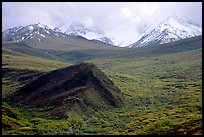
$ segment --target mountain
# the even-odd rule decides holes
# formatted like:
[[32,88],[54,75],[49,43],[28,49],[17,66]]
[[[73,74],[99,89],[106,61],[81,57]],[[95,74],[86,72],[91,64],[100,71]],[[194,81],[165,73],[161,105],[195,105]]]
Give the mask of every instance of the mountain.
[[66,111],[74,111],[84,113],[88,113],[94,109],[94,111],[105,108],[114,107],[120,106],[123,102],[123,100],[120,94],[121,93],[120,89],[116,86],[114,84],[110,79],[108,79],[106,75],[93,64],[87,63],[83,63],[71,66],[60,69],[55,70],[42,75],[29,83],[13,94],[11,100],[17,103],[23,104],[34,107],[47,107],[52,108],[50,114],[55,116],[62,117],[66,117]]
[[24,27],[21,26],[8,29],[4,31],[3,31],[2,35],[5,40],[9,42],[18,42],[29,39],[38,39],[36,40],[40,41],[43,39],[41,38],[57,36],[58,37],[67,37],[67,35],[63,33],[57,28],[54,29],[54,30],[45,25],[39,24],[41,23],[35,23],[37,24],[28,25]]
[[39,23],[35,23],[35,24],[28,25],[23,27],[23,26],[14,27],[6,30],[2,32],[2,41],[5,42],[13,42],[11,43],[26,41],[31,40],[32,42],[30,43],[36,43],[33,45],[38,45],[42,42],[50,41],[52,39],[68,40],[69,41],[74,39],[79,40],[93,41],[97,45],[109,45],[113,46],[114,44],[111,39],[108,38],[104,33],[104,32],[100,30],[96,27],[92,27],[88,28],[80,24],[75,23],[75,25],[72,24],[69,29],[69,34],[68,32],[64,32],[57,28],[52,29],[46,25],[43,25]]
[[105,32],[104,32],[95,26],[87,26],[81,23],[73,22],[69,27],[65,33],[69,35],[76,36],[81,36],[86,38],[90,40],[96,40],[109,44],[114,45],[113,41],[109,38],[107,37],[109,36],[106,36]]
[[149,46],[167,43],[177,41],[183,39],[197,36],[202,35],[202,28],[198,25],[188,20],[185,20],[178,17],[172,16],[170,17],[168,17],[166,21],[159,23],[158,25],[146,27],[143,33],[141,38],[136,42],[128,46],[129,47],[133,48],[143,46]]

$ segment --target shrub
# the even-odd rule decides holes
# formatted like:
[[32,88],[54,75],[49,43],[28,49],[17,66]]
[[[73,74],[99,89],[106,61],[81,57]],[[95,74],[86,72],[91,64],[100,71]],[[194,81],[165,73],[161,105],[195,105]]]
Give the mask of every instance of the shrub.
[[29,127],[21,127],[20,130],[23,131],[32,131],[33,129]]

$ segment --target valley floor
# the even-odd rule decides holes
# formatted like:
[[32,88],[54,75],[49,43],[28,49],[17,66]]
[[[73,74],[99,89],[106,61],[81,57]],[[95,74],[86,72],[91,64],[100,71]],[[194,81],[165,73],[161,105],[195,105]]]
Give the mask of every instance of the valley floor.
[[8,52],[11,54],[2,54],[3,61],[2,66],[2,134],[12,134],[23,135],[32,134],[37,135],[41,134],[46,135],[52,135],[59,134],[64,135],[71,134],[90,135],[88,134],[121,135],[131,134],[138,135],[144,135],[148,134],[155,135],[202,135],[202,48],[198,48],[196,49],[161,55],[157,55],[150,57],[147,56],[142,58],[130,58],[106,57],[87,60],[98,66],[121,90],[126,102],[122,107],[109,109],[92,113],[91,115],[70,114],[70,117],[65,119],[57,119],[47,115],[43,108],[31,108],[21,105],[17,105],[11,102],[7,98],[8,95],[14,92],[28,82],[33,75],[36,76],[49,71],[71,65],[54,61],[53,62],[33,57],[26,57]]

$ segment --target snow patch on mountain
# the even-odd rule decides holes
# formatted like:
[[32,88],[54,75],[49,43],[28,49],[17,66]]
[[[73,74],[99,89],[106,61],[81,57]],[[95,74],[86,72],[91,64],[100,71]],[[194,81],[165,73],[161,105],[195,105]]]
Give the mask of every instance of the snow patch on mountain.
[[33,26],[29,26],[29,30],[31,30],[31,31],[35,28]]
[[45,37],[45,35],[41,34],[39,34],[40,36]]

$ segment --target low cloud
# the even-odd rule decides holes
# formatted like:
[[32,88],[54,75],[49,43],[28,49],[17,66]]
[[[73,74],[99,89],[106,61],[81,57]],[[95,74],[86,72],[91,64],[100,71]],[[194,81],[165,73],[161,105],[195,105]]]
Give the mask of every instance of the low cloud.
[[121,8],[120,11],[120,15],[125,18],[132,17],[132,15],[131,11],[127,8]]
[[146,3],[142,3],[142,9],[144,13],[150,16],[153,16],[155,12],[159,10],[160,6],[160,4],[155,2],[144,2]]

